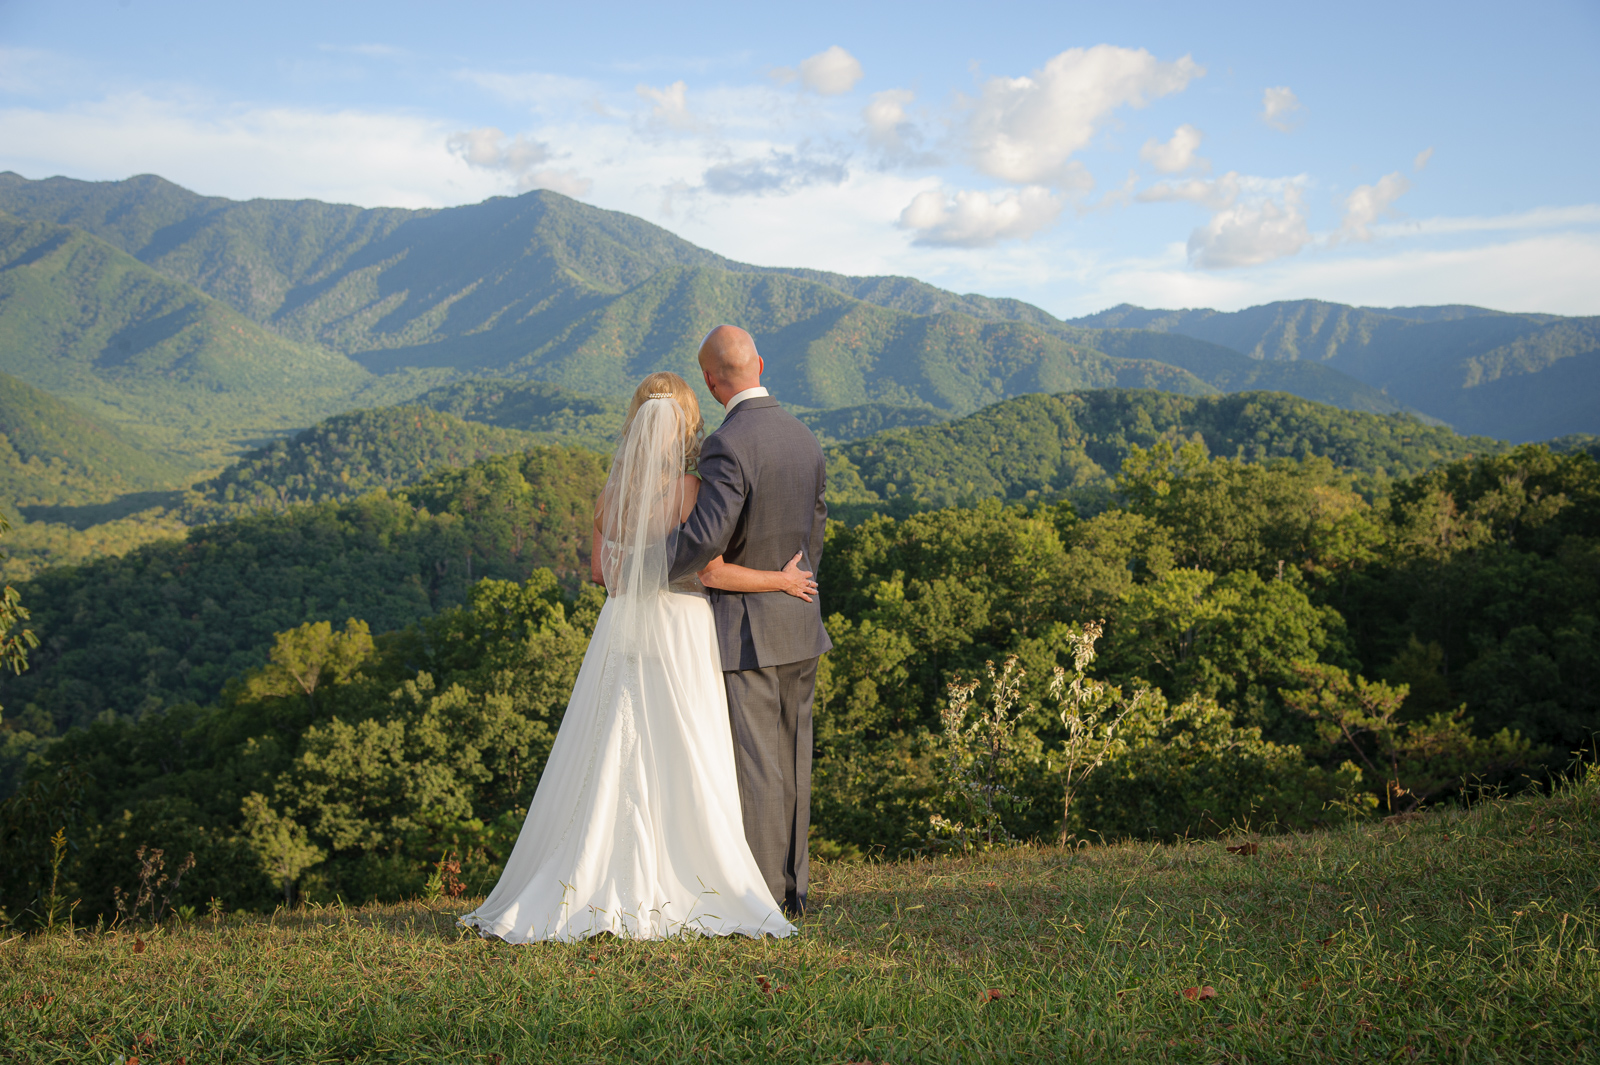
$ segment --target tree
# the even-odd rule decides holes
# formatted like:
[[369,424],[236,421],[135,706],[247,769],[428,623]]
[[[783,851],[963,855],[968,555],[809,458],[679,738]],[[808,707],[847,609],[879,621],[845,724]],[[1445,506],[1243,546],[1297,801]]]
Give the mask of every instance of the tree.
[[303,826],[273,810],[261,793],[252,793],[245,798],[242,808],[244,828],[252,849],[258,857],[262,872],[283,888],[285,906],[291,904],[293,886],[303,871],[323,861],[327,853],[311,843]]
[[320,686],[330,686],[348,680],[374,652],[374,645],[367,622],[349,618],[342,632],[334,632],[329,621],[310,622],[277,634],[269,656],[270,665],[252,676],[246,684],[246,693],[256,697],[299,693],[304,695],[308,708],[315,714],[315,696]]
[[[22,673],[27,667],[29,650],[37,647],[39,643],[37,636],[31,630],[24,628],[19,631],[15,627],[31,618],[29,610],[22,605],[20,595],[9,583],[0,592],[0,665],[16,674]],[[11,526],[4,516],[0,513],[0,537],[11,531]],[[0,561],[6,557],[0,552]]]
[[1397,716],[1409,688],[1366,679],[1333,666],[1303,663],[1295,669],[1305,687],[1282,692],[1286,703],[1316,723],[1318,736],[1327,752],[1348,751],[1354,754],[1375,780],[1381,780],[1383,807],[1399,814],[1468,785],[1506,782],[1522,772],[1538,768],[1550,755],[1516,733],[1506,729],[1488,738],[1473,736],[1464,705],[1451,713],[1437,713],[1421,721],[1405,722]]
[[1072,650],[1072,670],[1056,667],[1050,693],[1057,699],[1060,717],[1065,733],[1059,754],[1051,763],[1061,771],[1063,793],[1061,842],[1065,843],[1069,837],[1074,796],[1088,777],[1106,761],[1126,749],[1118,731],[1130,714],[1138,714],[1150,695],[1148,688],[1138,688],[1130,698],[1124,698],[1121,688],[1088,678],[1086,671],[1096,658],[1095,645],[1103,630],[1100,622],[1090,622],[1072,631],[1068,637]]

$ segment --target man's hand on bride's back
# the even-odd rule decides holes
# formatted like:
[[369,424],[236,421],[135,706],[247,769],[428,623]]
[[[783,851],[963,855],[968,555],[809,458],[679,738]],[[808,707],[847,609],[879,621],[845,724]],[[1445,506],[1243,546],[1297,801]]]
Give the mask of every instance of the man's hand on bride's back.
[[780,573],[785,582],[781,590],[808,603],[812,601],[811,596],[817,593],[819,587],[813,577],[813,573],[799,568],[799,562],[803,552],[797,551]]

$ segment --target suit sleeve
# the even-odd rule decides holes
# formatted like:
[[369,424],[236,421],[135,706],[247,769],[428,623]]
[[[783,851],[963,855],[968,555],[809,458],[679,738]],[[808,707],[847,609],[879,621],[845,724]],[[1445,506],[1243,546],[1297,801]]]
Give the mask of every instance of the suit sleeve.
[[825,461],[819,464],[818,487],[814,506],[813,527],[810,541],[811,549],[809,560],[815,573],[820,573],[825,538],[827,515]]
[[680,528],[670,575],[674,581],[698,572],[713,559],[724,553],[744,507],[749,487],[740,464],[725,448],[722,441],[715,435],[706,439],[698,464],[701,485],[696,504],[688,519]]

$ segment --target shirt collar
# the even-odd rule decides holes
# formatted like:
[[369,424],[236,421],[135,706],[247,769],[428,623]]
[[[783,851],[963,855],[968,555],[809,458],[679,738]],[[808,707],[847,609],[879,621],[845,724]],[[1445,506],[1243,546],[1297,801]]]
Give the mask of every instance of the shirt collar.
[[770,396],[769,390],[762,386],[756,386],[736,393],[725,404],[725,413],[730,413],[738,404],[747,399]]

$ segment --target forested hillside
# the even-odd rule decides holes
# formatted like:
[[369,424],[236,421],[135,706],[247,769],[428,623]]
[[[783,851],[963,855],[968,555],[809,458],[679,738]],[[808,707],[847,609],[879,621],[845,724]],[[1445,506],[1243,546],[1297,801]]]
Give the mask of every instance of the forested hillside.
[[1136,390],[1105,390],[1057,395],[1029,395],[999,403],[947,424],[890,431],[829,449],[830,501],[837,504],[883,504],[946,506],[989,498],[1017,501],[1049,500],[1075,490],[1109,485],[1132,448],[1199,438],[1211,454],[1254,462],[1321,457],[1350,475],[1370,497],[1391,478],[1416,474],[1442,461],[1501,452],[1506,445],[1485,437],[1465,437],[1402,414],[1382,415],[1340,410],[1280,393],[1258,392],[1199,398]]
[[[602,398],[575,393],[544,382],[509,379],[467,379],[429,390],[418,396],[415,402],[469,421],[511,429],[560,437],[564,443],[609,453],[614,446],[626,412],[628,399]],[[718,413],[714,408],[702,412],[709,416]]]
[[[1022,714],[992,765],[1000,831],[1012,837],[1206,835],[1236,823],[1301,830],[1440,800],[1480,784],[1515,787],[1558,766],[1600,728],[1593,678],[1600,664],[1600,463],[1535,447],[1450,462],[1399,482],[1372,504],[1326,459],[1253,462],[1160,438],[1150,449],[1128,444],[1112,506],[1088,517],[1065,505],[1009,508],[995,501],[831,528],[819,580],[834,646],[819,675],[814,811],[819,854],[921,855],[961,846],[973,811],[948,769],[961,750],[941,719],[951,682],[1017,655],[1022,697],[1040,709]],[[0,687],[8,767],[15,775],[31,751],[29,810],[61,802],[81,816],[68,876],[88,913],[106,910],[113,884],[143,843],[197,856],[186,890],[236,906],[269,906],[287,888],[315,901],[415,894],[441,854],[458,853],[468,876],[489,878],[504,858],[559,721],[564,700],[601,599],[575,582],[601,462],[587,452],[543,450],[443,474],[403,494],[310,506],[198,531],[185,543],[147,547],[122,560],[49,575],[22,588],[44,641],[36,667]],[[1154,686],[1063,822],[1058,755],[1066,735],[1049,689],[1052,666],[1071,667],[1078,622],[1105,619],[1094,675],[1131,687]],[[304,861],[269,878],[263,849],[288,838]],[[5,845],[21,856],[46,838],[20,813]],[[38,885],[34,873],[7,883],[0,904],[18,914]],[[1374,426],[1370,454],[1401,454],[1402,423],[1388,440]],[[72,723],[88,725],[52,743],[47,734]],[[568,575],[533,569],[551,560]]]
[[1125,304],[1073,322],[1090,328],[1125,328],[1133,338],[1155,330],[1206,340],[1267,363],[1297,361],[1334,367],[1414,407],[1469,431],[1520,441],[1598,429],[1595,397],[1600,394],[1600,319],[1505,313],[1473,307],[1359,308],[1313,300],[1273,303],[1228,314],[1204,309],[1176,311],[1150,310]]
[[586,576],[593,505],[605,473],[603,457],[585,450],[542,447],[437,472],[393,496],[380,492],[348,501],[332,500],[191,530],[183,540],[157,542],[117,557],[45,573],[21,586],[37,631],[46,635],[26,674],[0,683],[0,704],[11,719],[42,735],[89,722],[105,711],[134,714],[182,702],[214,699],[227,678],[264,661],[272,633],[310,620],[359,616],[380,631],[392,630],[464,600],[472,582],[487,577],[523,580],[537,568],[550,568],[570,589]]
[[182,479],[185,471],[181,464],[153,449],[147,441],[134,439],[100,420],[9,374],[0,373],[0,504],[15,518],[17,509],[101,502],[120,494],[164,488]]
[[188,452],[196,469],[224,454],[228,445],[293,428],[346,408],[371,379],[367,371],[340,354],[288,341],[219,302],[169,278],[82,230],[0,215],[0,369],[114,424],[129,427],[169,449]]
[[349,499],[379,488],[393,490],[418,482],[446,468],[465,467],[487,457],[526,451],[549,441],[547,436],[465,420],[420,404],[351,412],[325,420],[293,437],[247,454],[216,477],[194,486],[194,497],[186,501],[192,523],[250,514],[260,510],[281,510],[297,503]]

